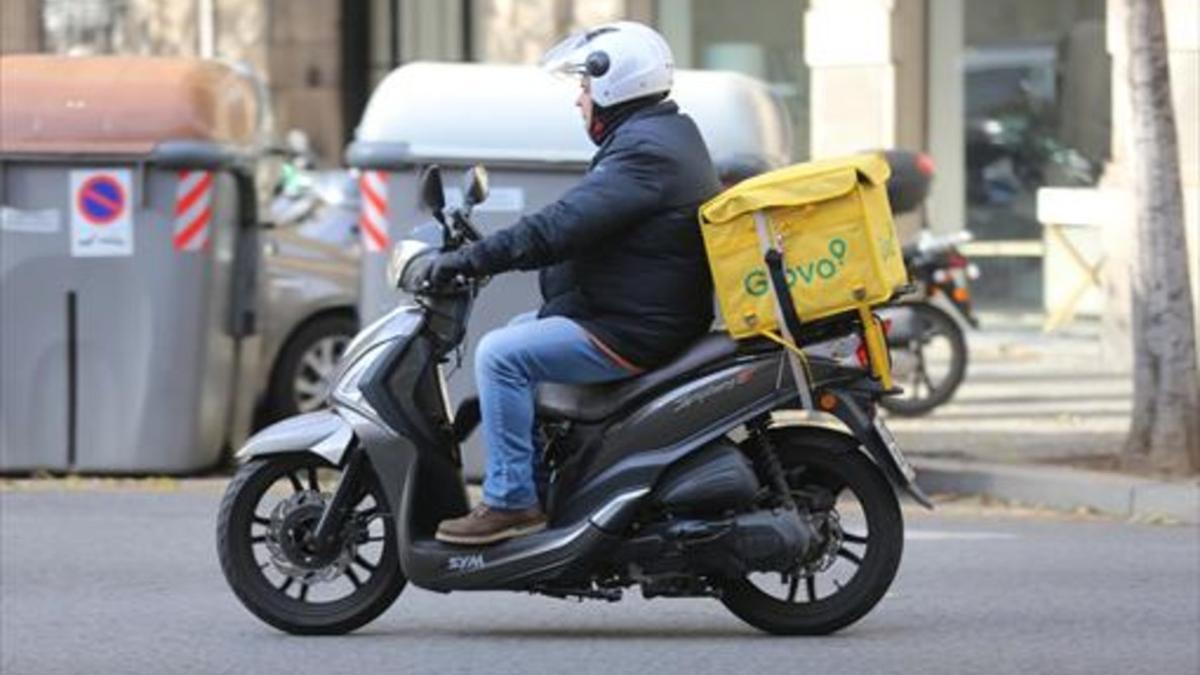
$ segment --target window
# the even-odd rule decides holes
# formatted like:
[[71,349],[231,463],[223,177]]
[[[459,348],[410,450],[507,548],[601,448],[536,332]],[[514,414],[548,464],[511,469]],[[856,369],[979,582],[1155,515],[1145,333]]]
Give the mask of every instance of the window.
[[1110,134],[1110,65],[1104,42],[1104,0],[1079,0],[1047,3],[1036,0],[997,0],[989,2],[967,2],[964,15],[965,44],[963,54],[967,227],[984,246],[993,246],[996,253],[974,257],[983,273],[974,290],[981,307],[1025,311],[1042,308],[1043,266],[1039,251],[1044,229],[1037,219],[1036,196],[1038,188],[1094,186],[1107,158]]
[[179,0],[172,2],[137,2],[133,0],[43,0],[42,19],[45,51],[62,54],[113,54],[191,55],[195,53],[196,35],[196,6],[192,0]]
[[751,2],[730,2],[726,0],[659,0],[658,9],[660,28],[671,43],[680,68],[735,71],[767,82],[786,108],[791,118],[793,133],[793,158],[802,159],[808,155],[809,108],[808,91],[808,71],[804,60],[803,25],[807,3],[800,0],[755,0]]
[[474,0],[473,34],[475,59],[482,62],[525,64],[536,64],[544,52],[568,34],[590,26],[627,18],[626,0]]

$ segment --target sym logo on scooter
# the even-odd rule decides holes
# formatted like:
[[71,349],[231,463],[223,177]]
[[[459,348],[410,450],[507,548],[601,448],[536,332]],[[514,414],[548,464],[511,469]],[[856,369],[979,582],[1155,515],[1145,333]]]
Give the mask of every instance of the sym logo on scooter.
[[485,564],[484,558],[482,554],[472,554],[474,555],[451,556],[447,560],[447,567],[448,571],[465,571],[483,568]]

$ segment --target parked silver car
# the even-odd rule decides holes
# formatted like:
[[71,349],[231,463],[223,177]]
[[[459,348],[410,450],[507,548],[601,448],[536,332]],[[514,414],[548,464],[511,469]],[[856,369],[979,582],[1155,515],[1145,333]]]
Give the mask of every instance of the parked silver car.
[[259,423],[313,410],[323,405],[327,383],[349,340],[358,330],[359,245],[357,225],[359,198],[355,176],[345,170],[316,172],[288,164],[266,215],[266,226],[262,233],[264,298],[262,317],[264,375],[259,394]]

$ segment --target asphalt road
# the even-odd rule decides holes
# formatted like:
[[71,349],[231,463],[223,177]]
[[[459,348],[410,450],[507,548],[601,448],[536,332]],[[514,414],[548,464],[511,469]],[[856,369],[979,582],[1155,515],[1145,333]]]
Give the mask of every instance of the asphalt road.
[[1200,668],[1200,532],[1193,528],[1050,517],[951,505],[932,517],[911,511],[905,559],[891,594],[862,622],[831,638],[789,639],[761,636],[709,600],[642,600],[634,594],[619,604],[578,603],[514,594],[436,594],[409,588],[391,610],[358,634],[336,638],[294,638],[274,631],[249,615],[225,587],[214,554],[213,527],[219,484],[132,488],[5,490],[0,495],[0,670],[4,675],[220,673],[352,673],[359,675],[378,673],[691,673],[1052,673],[1194,675]]

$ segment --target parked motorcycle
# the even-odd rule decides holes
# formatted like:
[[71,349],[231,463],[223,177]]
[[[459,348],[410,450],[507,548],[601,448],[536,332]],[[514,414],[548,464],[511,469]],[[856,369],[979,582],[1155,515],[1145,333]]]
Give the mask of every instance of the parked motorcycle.
[[964,327],[978,328],[979,323],[972,310],[969,282],[979,277],[978,269],[957,247],[971,239],[971,232],[965,231],[939,237],[924,231],[918,241],[903,248],[904,259],[917,290],[900,305],[883,309],[880,316],[891,323],[888,340],[893,361],[892,372],[896,382],[904,388],[903,394],[882,399],[881,406],[896,414],[910,416],[923,415],[950,400],[964,379],[968,363],[968,351]]
[[[978,269],[956,248],[971,238],[970,232],[963,231],[947,236],[936,236],[924,230],[919,239],[903,248],[904,260],[915,290],[897,305],[883,309],[879,314],[889,325],[888,344],[892,359],[892,376],[904,393],[880,400],[881,407],[899,415],[915,416],[928,413],[951,398],[965,377],[968,358],[964,327],[979,327],[971,308],[969,280],[978,278]],[[887,187],[890,205],[895,215],[903,215],[923,208],[935,173],[932,158],[922,153],[892,150],[884,152],[892,172]]]
[[[771,413],[798,409],[799,398],[785,354],[770,341],[738,344],[722,333],[709,334],[660,369],[617,383],[581,386],[547,385],[536,394],[547,530],[485,547],[464,547],[437,542],[433,536],[439,521],[468,512],[459,444],[470,430],[448,407],[443,368],[461,347],[474,302],[486,280],[460,280],[435,288],[423,280],[437,246],[415,239],[398,243],[389,262],[389,281],[414,298],[361,331],[347,350],[330,398],[332,408],[287,419],[255,435],[238,454],[244,462],[227,489],[218,515],[217,547],[224,576],[241,602],[264,622],[293,634],[334,634],[355,630],[388,609],[408,582],[434,591],[509,590],[565,598],[618,600],[625,588],[638,586],[645,597],[717,597],[734,615],[767,632],[790,635],[831,633],[861,618],[884,596],[896,573],[904,544],[897,489],[928,505],[894,439],[875,411],[882,385],[854,360],[858,316],[808,323],[799,339],[813,348],[807,360],[819,408],[841,419],[850,432],[780,423]],[[422,176],[421,198],[434,215],[442,249],[453,249],[480,237],[470,218],[472,207],[487,198],[486,173],[478,166],[468,173],[463,207],[446,208],[440,174],[435,167]]]

